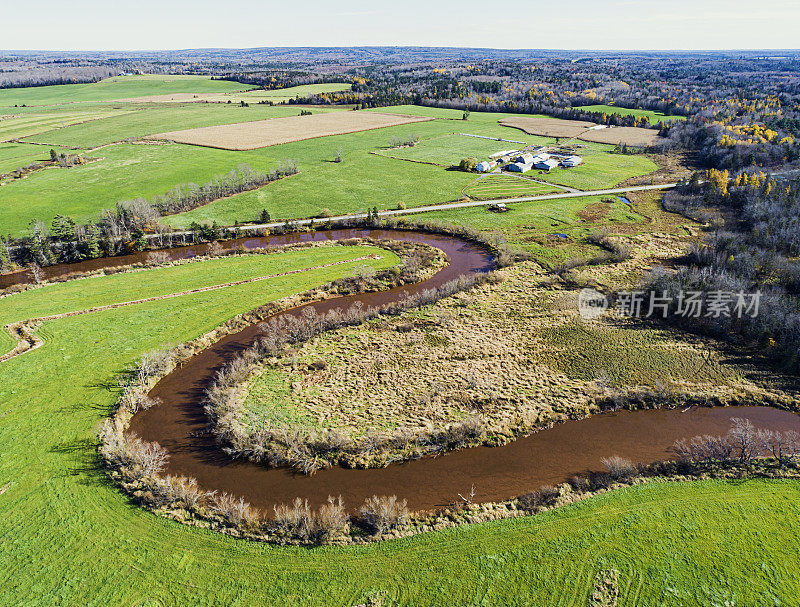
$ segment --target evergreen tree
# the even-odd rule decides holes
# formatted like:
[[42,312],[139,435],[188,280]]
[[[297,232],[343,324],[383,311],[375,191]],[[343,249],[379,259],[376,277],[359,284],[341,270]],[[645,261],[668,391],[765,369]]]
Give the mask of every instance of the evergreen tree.
[[56,215],[53,220],[51,227],[51,235],[55,240],[66,243],[75,240],[75,223],[71,218],[60,215]]
[[30,255],[34,263],[40,266],[50,265],[55,263],[55,256],[50,246],[48,230],[46,224],[39,220],[34,220],[29,223],[29,228],[31,232],[29,248]]

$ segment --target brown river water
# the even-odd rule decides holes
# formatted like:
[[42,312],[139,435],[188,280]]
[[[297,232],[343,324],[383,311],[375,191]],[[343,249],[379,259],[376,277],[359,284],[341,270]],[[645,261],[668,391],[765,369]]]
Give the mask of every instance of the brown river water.
[[[245,461],[231,460],[210,437],[202,432],[208,426],[201,402],[204,389],[217,371],[261,335],[257,324],[237,333],[229,335],[182,364],[155,386],[150,395],[162,400],[160,405],[134,415],[129,431],[149,441],[157,441],[171,453],[167,473],[195,477],[202,487],[239,495],[269,515],[276,504],[291,502],[296,496],[306,498],[315,506],[325,501],[329,495],[342,496],[347,506],[354,510],[370,495],[396,495],[407,500],[411,510],[429,510],[455,503],[474,486],[476,502],[503,501],[548,484],[558,484],[581,472],[602,469],[601,458],[617,454],[640,464],[669,458],[675,440],[700,434],[719,434],[727,432],[734,417],[749,418],[757,427],[800,430],[800,417],[792,413],[766,407],[692,408],[686,411],[670,410],[625,411],[598,415],[579,421],[568,421],[500,447],[478,447],[369,470],[331,468],[307,477],[284,468],[270,468]],[[386,291],[332,299],[309,304],[321,313],[335,307],[347,308],[358,300],[368,307],[390,303],[422,289],[436,287],[459,276],[488,271],[493,267],[490,255],[481,247],[454,237],[407,231],[347,229],[312,233],[241,239],[224,243],[229,247],[259,248],[315,240],[335,240],[363,236],[428,243],[446,252],[451,263],[427,281]],[[135,255],[46,268],[48,277],[145,261],[144,253]],[[168,250],[174,259],[204,254],[207,244]],[[26,282],[24,276],[17,273],[15,282]],[[297,314],[301,307],[280,314]]]

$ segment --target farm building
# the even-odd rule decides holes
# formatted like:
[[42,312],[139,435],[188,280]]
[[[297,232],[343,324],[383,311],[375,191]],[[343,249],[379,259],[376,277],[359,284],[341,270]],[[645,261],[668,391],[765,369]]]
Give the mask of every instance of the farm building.
[[576,155],[572,155],[561,159],[561,166],[567,168],[573,167],[577,166],[582,163],[582,158]]
[[559,166],[559,162],[551,158],[547,158],[547,159],[536,162],[533,166],[537,169],[544,170],[548,171],[554,168]]
[[533,164],[534,160],[534,156],[529,153],[525,153],[513,159],[515,163],[529,164]]
[[521,162],[516,162],[506,166],[507,170],[514,172],[518,172],[523,173],[531,170],[532,166],[533,165]]
[[497,166],[497,162],[483,161],[476,165],[475,170],[478,172],[489,172]]
[[537,163],[545,161],[551,158],[550,154],[543,152],[541,152],[533,156],[531,160],[531,164],[537,164]]
[[507,150],[503,151],[497,152],[488,156],[490,158],[496,160],[506,157],[510,158],[513,154],[517,154],[519,152],[516,150]]

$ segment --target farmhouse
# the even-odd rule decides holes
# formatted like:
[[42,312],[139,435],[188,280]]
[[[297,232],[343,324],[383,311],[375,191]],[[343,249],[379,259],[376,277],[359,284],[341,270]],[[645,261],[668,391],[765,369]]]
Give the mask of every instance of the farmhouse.
[[498,163],[491,161],[482,161],[476,165],[475,170],[482,173],[490,171],[496,167]]

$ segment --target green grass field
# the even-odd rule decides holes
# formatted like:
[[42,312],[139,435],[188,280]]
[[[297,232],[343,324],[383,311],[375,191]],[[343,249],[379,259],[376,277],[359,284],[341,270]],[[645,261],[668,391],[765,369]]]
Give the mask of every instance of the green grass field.
[[[249,107],[242,107],[234,104],[176,103],[161,103],[159,104],[131,104],[131,110],[126,114],[59,129],[46,131],[26,139],[32,142],[86,147],[87,148],[163,132],[297,115],[301,111],[295,106],[272,106],[255,104]],[[334,107],[315,110],[320,113],[338,109]],[[120,103],[112,107],[120,107]]]
[[611,105],[589,105],[587,106],[576,106],[575,109],[591,112],[596,112],[608,114],[614,114],[626,116],[646,117],[652,125],[662,122],[666,122],[674,120],[685,120],[685,116],[667,115],[662,112],[646,110],[624,108]]
[[[644,226],[645,218],[627,205],[612,197],[594,196],[535,201],[509,204],[509,212],[501,213],[490,212],[484,207],[474,207],[454,210],[425,213],[422,219],[441,220],[470,226],[488,232],[501,234],[509,244],[516,245],[533,254],[536,260],[548,267],[574,257],[590,257],[601,252],[596,246],[584,242],[585,237],[593,231],[604,230],[614,233],[617,226],[636,224]],[[588,208],[595,210],[584,219],[579,214]],[[556,234],[564,234],[566,238],[559,238]],[[613,199],[612,203],[602,202]]]
[[18,115],[19,117],[7,119],[0,121],[0,141],[6,141],[28,137],[49,131],[98,119],[128,114],[126,110],[105,109],[95,108],[83,111],[61,112],[30,112]]
[[226,97],[230,97],[234,102],[244,100],[249,103],[257,103],[262,100],[277,103],[284,103],[299,98],[304,98],[310,95],[326,93],[346,91],[351,89],[351,85],[346,83],[326,83],[320,84],[303,85],[278,89],[267,90],[259,89],[252,90],[241,93],[234,93],[226,94]]
[[246,90],[253,87],[241,83],[217,80],[201,76],[155,75],[140,75],[112,77],[95,83],[60,85],[24,88],[0,89],[0,107],[10,107],[16,105],[57,105],[67,103],[94,102],[103,102],[154,95],[177,93],[222,93]]
[[[41,146],[22,143],[0,143],[0,174],[6,173],[31,163],[43,160],[50,160],[50,153],[49,148]],[[56,146],[56,151],[67,153],[75,153],[75,150],[70,150]]]
[[103,159],[85,165],[68,168],[54,168],[38,172],[25,179],[10,183],[0,190],[0,222],[4,233],[22,234],[32,217],[49,222],[55,214],[67,215],[78,221],[94,221],[103,209],[112,207],[118,201],[142,196],[146,198],[165,193],[177,184],[193,183],[205,183],[218,174],[227,172],[244,161],[259,169],[267,170],[279,161],[258,151],[245,153],[179,145],[152,145],[118,144],[94,151],[89,156]]
[[[645,155],[627,155],[610,153],[610,149],[597,150],[596,146],[600,144],[590,144],[582,148],[578,148],[577,153],[581,155],[584,161],[581,165],[571,168],[555,168],[548,172],[532,170],[525,175],[553,183],[572,187],[583,190],[595,190],[611,188],[623,181],[631,178],[648,174],[658,170],[659,166]],[[602,146],[608,149],[612,146]]]
[[522,145],[514,143],[465,136],[457,133],[436,137],[426,138],[416,146],[396,149],[380,150],[380,154],[393,157],[437,164],[443,167],[457,166],[464,157],[472,157],[480,161],[487,159],[490,155],[501,151],[518,150],[527,145],[542,144],[546,138],[541,138],[533,136],[517,137],[507,137],[516,141],[524,141]]
[[477,179],[471,183],[465,188],[464,193],[471,198],[477,200],[487,200],[512,197],[519,197],[534,196],[564,191],[559,188],[540,183],[531,179],[521,177],[508,173],[488,174]]
[[[95,458],[95,428],[110,411],[114,398],[113,376],[147,350],[169,343],[179,343],[204,333],[237,313],[353,271],[347,265],[262,282],[47,322],[37,330],[46,340],[41,348],[0,365],[0,489],[0,605],[354,605],[381,593],[387,605],[586,605],[592,582],[599,569],[613,567],[620,571],[621,605],[791,605],[800,591],[799,483],[795,481],[706,482],[644,485],[612,493],[544,515],[467,527],[364,547],[299,549],[241,541],[155,517],[137,507],[108,483]],[[50,286],[0,300],[0,318],[9,319],[141,296],[142,292],[167,293],[241,276],[314,266],[331,260],[331,254],[364,254],[357,248],[307,249],[282,256],[228,258]],[[389,255],[381,264],[395,263]]]

